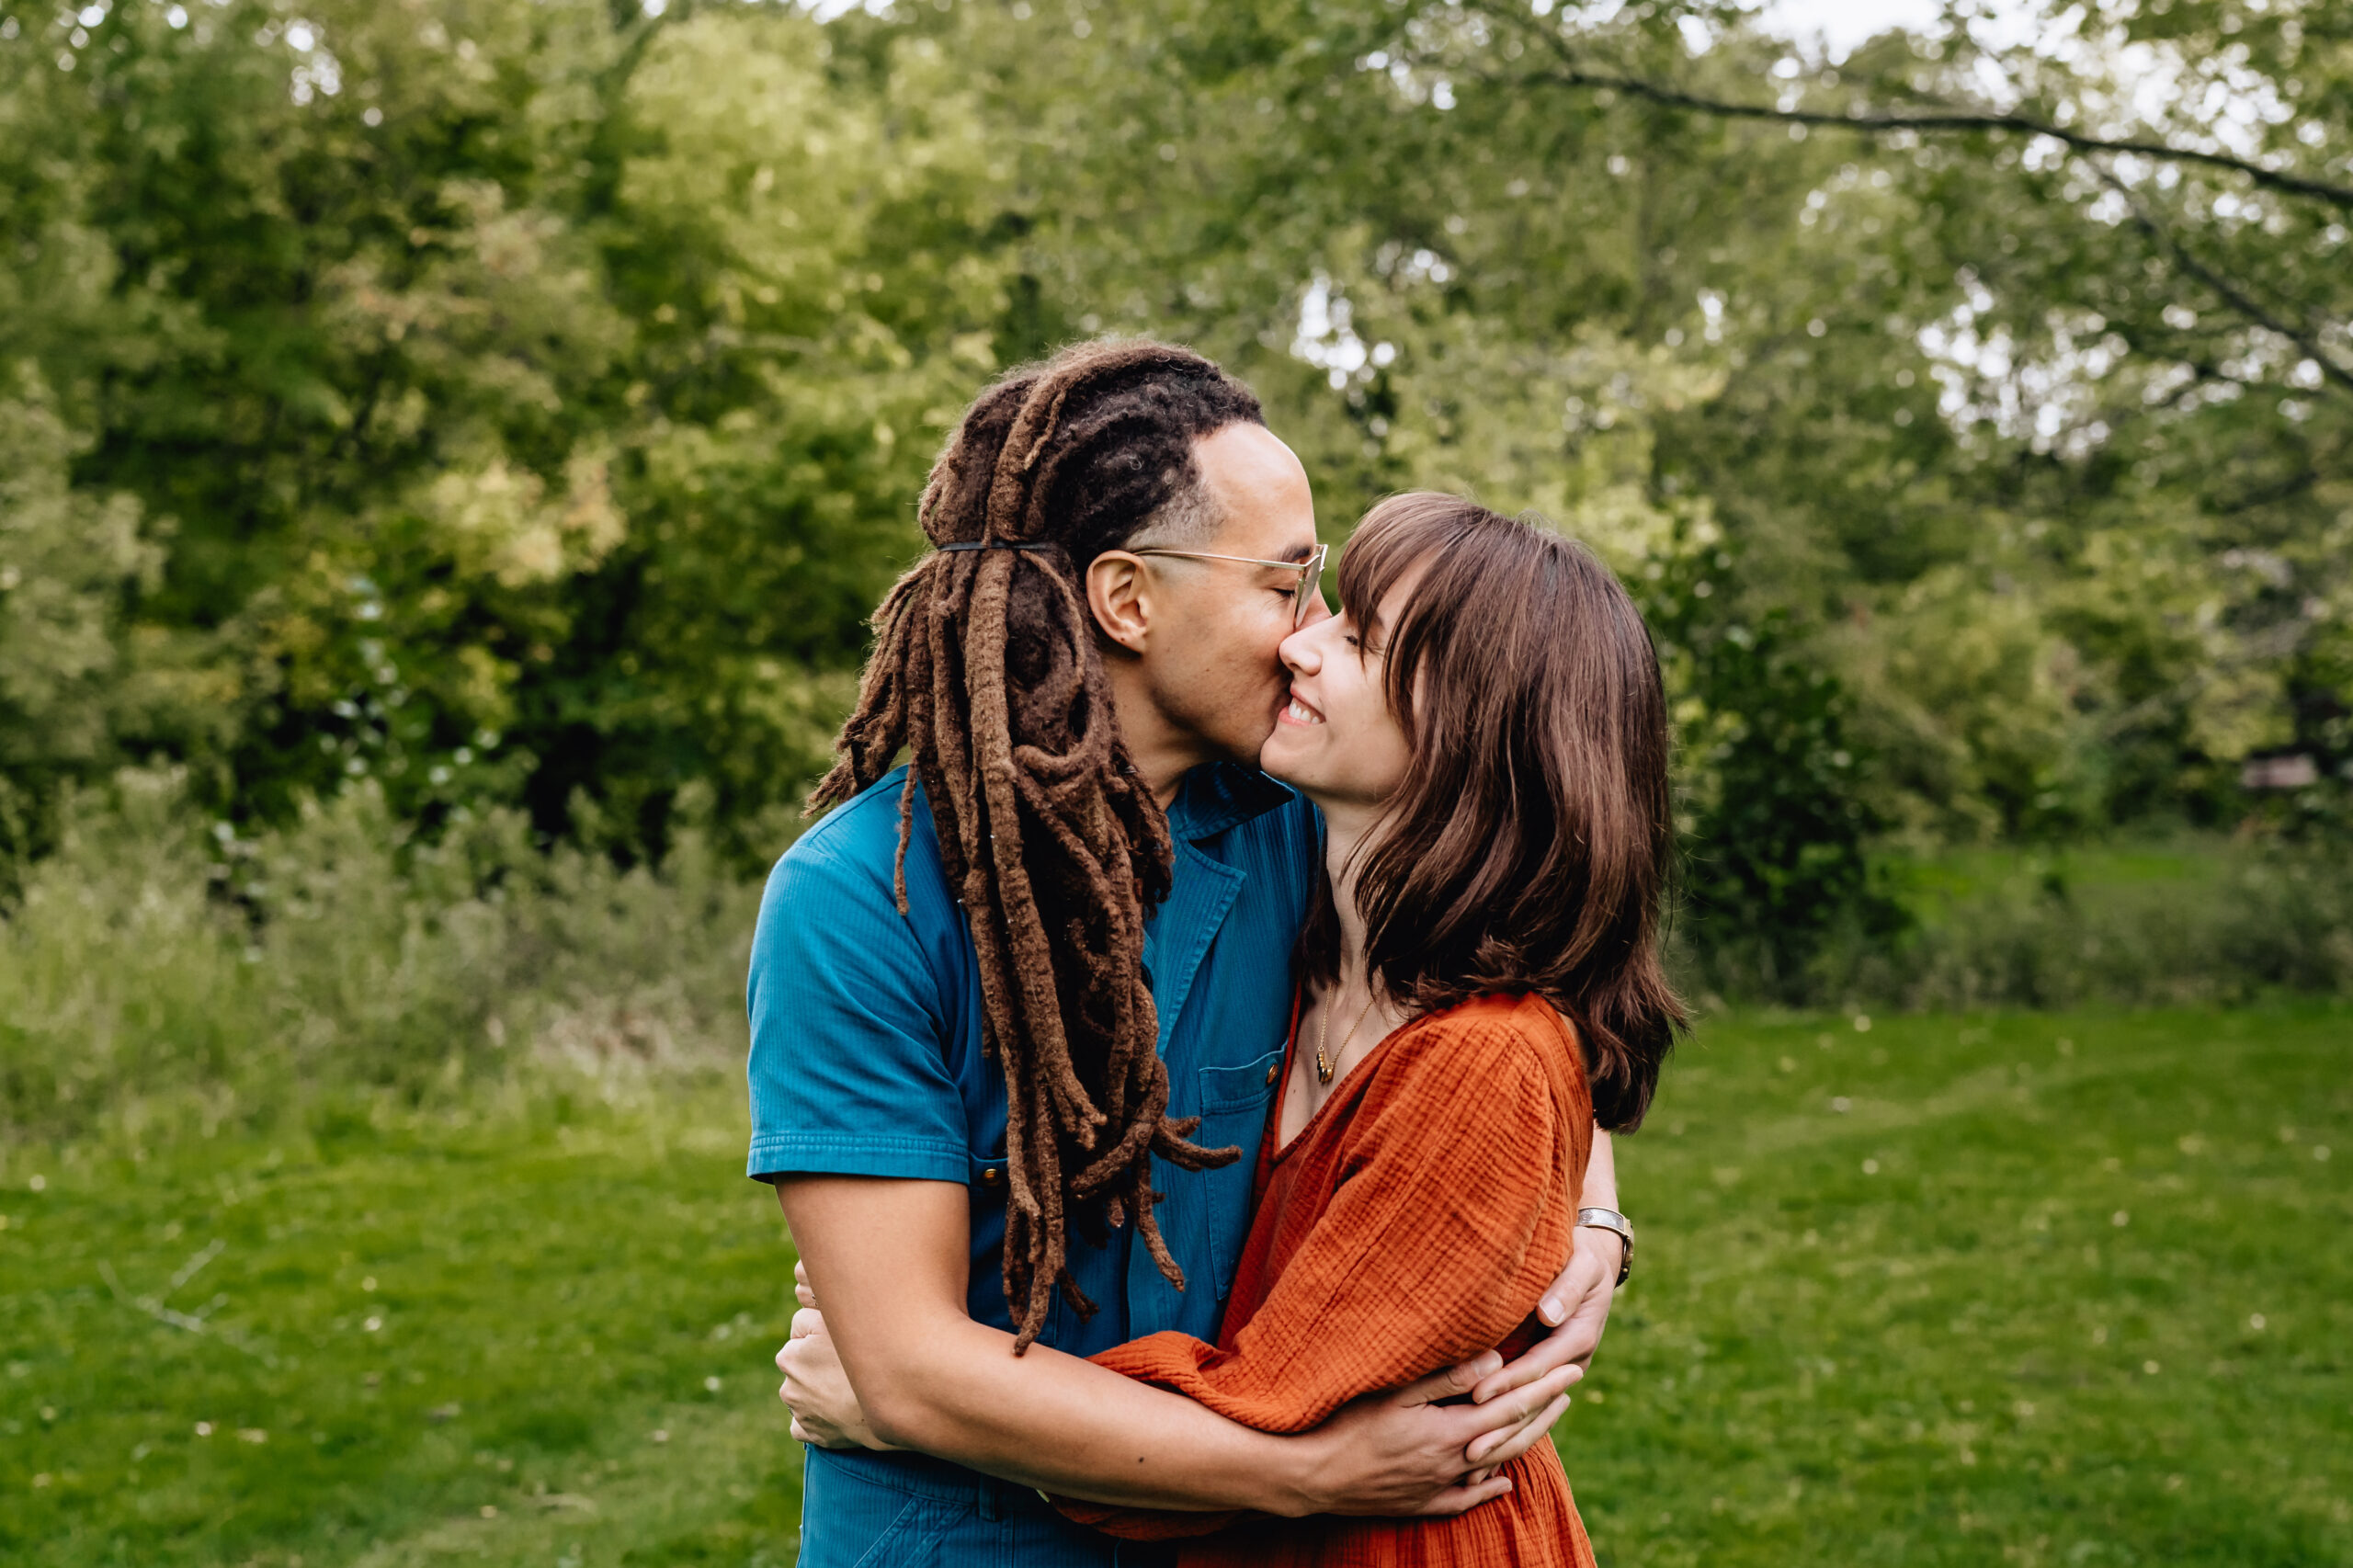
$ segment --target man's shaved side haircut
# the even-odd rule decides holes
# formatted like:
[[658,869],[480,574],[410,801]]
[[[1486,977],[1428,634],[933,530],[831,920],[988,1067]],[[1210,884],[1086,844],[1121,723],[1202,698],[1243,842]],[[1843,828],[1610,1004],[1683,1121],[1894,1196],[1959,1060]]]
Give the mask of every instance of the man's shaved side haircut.
[[1125,547],[1198,548],[1211,540],[1224,519],[1224,511],[1188,447],[1182,469],[1172,474],[1170,494],[1125,543]]
[[1004,1284],[1021,1352],[1043,1328],[1056,1285],[1082,1315],[1095,1312],[1066,1266],[1068,1224],[1136,1223],[1140,1241],[1172,1284],[1185,1280],[1153,1217],[1152,1156],[1188,1172],[1231,1164],[1238,1149],[1206,1150],[1188,1141],[1199,1119],[1167,1118],[1169,1085],[1142,959],[1144,914],[1168,893],[1174,858],[1167,818],[1122,744],[1084,579],[1101,552],[1216,525],[1216,507],[1193,455],[1195,442],[1233,424],[1264,422],[1256,396],[1210,361],[1183,348],[1144,341],[1087,343],[1009,374],[976,399],[933,470],[918,517],[936,550],[901,578],[874,617],[877,642],[830,771],[810,798],[813,812],[846,800],[888,773],[903,749],[911,752],[894,880],[900,911],[906,912],[905,858],[918,780],[927,798],[948,882],[963,905],[979,960],[985,1048],[1000,1065],[1008,1096]]

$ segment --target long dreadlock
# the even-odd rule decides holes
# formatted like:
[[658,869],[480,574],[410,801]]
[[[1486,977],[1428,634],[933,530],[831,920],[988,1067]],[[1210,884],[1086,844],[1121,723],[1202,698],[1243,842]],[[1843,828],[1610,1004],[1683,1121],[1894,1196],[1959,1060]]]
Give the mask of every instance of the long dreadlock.
[[907,909],[904,863],[918,779],[930,803],[946,877],[963,904],[979,960],[986,1049],[1001,1066],[1008,1098],[1006,1164],[1010,1177],[1003,1283],[1017,1318],[1017,1354],[1037,1338],[1057,1284],[1082,1315],[1095,1312],[1067,1267],[1067,1223],[1100,1199],[1102,1219],[1116,1227],[1131,1216],[1161,1273],[1181,1290],[1185,1279],[1153,1216],[1152,1155],[1188,1172],[1229,1165],[1240,1153],[1189,1142],[1199,1119],[1168,1119],[1169,1086],[1142,959],[1145,912],[1168,893],[1173,858],[1168,820],[1122,745],[1083,583],[1087,565],[1199,494],[1192,442],[1233,424],[1263,419],[1256,398],[1205,358],[1165,344],[1088,343],[1007,376],[978,397],[930,474],[918,518],[936,547],[895,585],[873,619],[878,640],[831,770],[810,798],[813,812],[846,800],[887,773],[904,746],[911,751],[893,882],[902,914]]

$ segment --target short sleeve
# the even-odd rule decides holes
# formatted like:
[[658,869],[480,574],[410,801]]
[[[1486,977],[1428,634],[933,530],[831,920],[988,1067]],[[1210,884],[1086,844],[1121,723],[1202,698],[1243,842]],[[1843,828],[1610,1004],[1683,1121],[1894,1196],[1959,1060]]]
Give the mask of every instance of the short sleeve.
[[807,835],[777,865],[766,887],[754,938],[747,985],[750,1036],[748,1068],[752,1131],[746,1175],[764,1181],[792,1174],[835,1174],[966,1182],[970,1172],[966,1114],[947,1052],[949,1011],[914,926],[895,906],[889,858],[870,867],[835,846],[827,824]]

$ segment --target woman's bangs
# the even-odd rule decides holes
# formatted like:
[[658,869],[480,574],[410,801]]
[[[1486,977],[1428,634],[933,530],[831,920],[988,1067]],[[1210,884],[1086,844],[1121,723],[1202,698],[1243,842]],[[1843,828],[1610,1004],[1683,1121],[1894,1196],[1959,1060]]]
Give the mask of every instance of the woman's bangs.
[[1365,517],[1344,550],[1337,576],[1341,612],[1360,627],[1369,626],[1392,588],[1441,550],[1449,534],[1461,532],[1464,504],[1456,497],[1423,493],[1394,496],[1379,504]]

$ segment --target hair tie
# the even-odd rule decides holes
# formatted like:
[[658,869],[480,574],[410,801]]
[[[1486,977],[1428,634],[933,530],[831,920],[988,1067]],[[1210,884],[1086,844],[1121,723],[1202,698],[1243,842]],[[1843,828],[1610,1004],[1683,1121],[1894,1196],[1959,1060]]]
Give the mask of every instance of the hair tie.
[[937,545],[935,549],[940,551],[960,551],[995,549],[1024,551],[1043,551],[1052,548],[1051,541],[1027,541],[983,540],[980,541],[961,541]]

